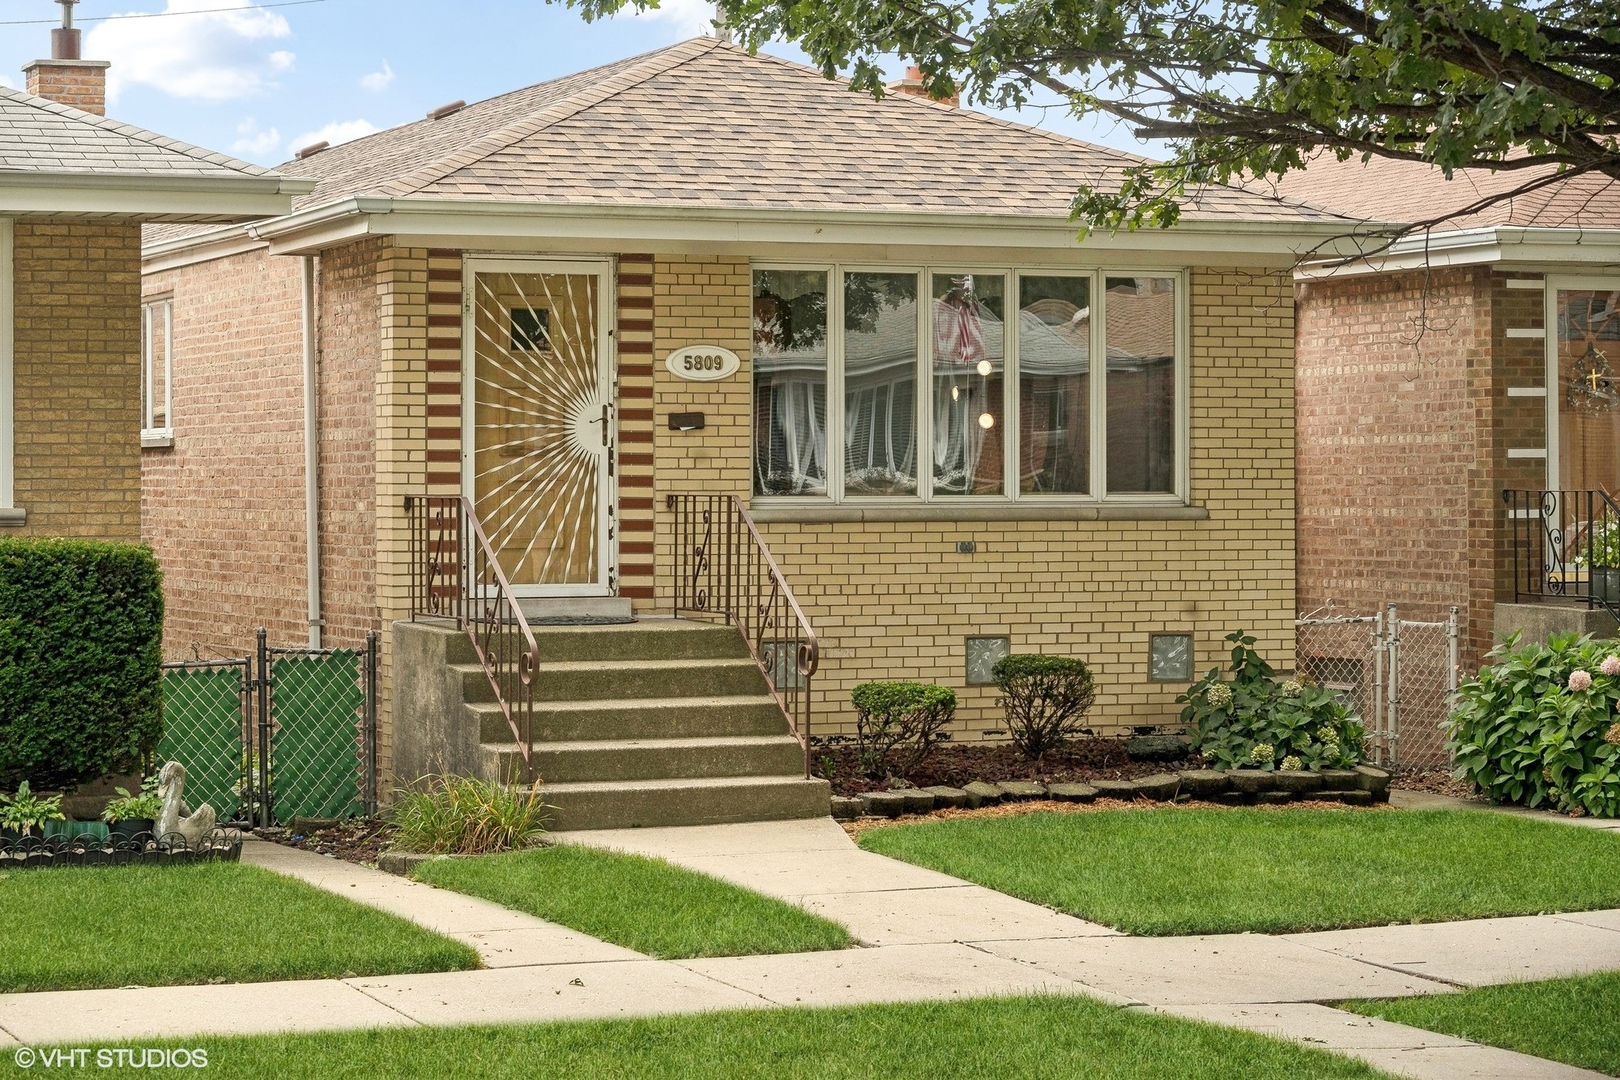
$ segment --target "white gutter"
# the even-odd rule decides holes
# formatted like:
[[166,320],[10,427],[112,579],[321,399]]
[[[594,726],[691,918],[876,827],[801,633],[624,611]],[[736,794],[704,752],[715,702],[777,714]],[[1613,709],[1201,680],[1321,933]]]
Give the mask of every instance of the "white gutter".
[[1356,252],[1358,235],[1378,226],[1346,219],[1277,222],[1234,218],[1181,220],[1174,228],[1091,234],[1082,245],[1076,245],[1077,224],[1065,216],[1046,217],[894,211],[786,210],[776,208],[557,203],[403,197],[357,196],[247,226],[250,235],[270,242],[272,254],[301,254],[369,235],[448,239],[484,236],[506,239],[577,240],[603,246],[620,242],[731,245],[783,244],[1030,248],[1131,252],[1183,252],[1214,256],[1238,253],[1295,258],[1319,245],[1343,239],[1344,255]]
[[247,220],[289,213],[293,196],[307,194],[315,186],[313,181],[283,177],[183,176],[176,177],[0,169],[0,213],[89,213],[155,217],[176,221]]
[[1419,234],[1404,237],[1377,255],[1338,266],[1329,261],[1311,262],[1295,270],[1296,281],[1316,280],[1390,272],[1503,263],[1525,266],[1542,264],[1551,269],[1620,265],[1620,229],[1565,227],[1491,226]]
[[308,643],[311,649],[321,649],[322,628],[320,582],[319,475],[319,433],[317,407],[317,359],[316,256],[307,255],[302,258],[302,319],[304,428]]

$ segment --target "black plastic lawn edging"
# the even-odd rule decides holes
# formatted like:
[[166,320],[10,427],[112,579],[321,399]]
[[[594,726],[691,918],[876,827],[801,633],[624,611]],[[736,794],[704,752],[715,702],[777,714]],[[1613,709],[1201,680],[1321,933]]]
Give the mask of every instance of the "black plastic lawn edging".
[[0,871],[18,869],[38,869],[75,866],[146,865],[187,865],[210,862],[236,862],[240,860],[242,837],[235,829],[215,829],[192,845],[178,832],[158,838],[148,831],[131,835],[117,834],[109,840],[95,840],[84,837],[54,837],[12,836],[0,837]]

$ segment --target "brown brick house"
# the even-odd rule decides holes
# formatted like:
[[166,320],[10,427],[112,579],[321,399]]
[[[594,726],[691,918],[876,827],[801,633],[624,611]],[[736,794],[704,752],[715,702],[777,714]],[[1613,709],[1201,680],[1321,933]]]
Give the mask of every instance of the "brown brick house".
[[142,376],[142,322],[140,227],[148,221],[233,223],[289,209],[291,191],[307,189],[261,168],[101,117],[105,64],[61,57],[28,65],[28,93],[0,88],[0,526],[12,533],[138,540],[140,528],[142,414],[152,395]]
[[[512,756],[504,722],[429,718],[483,675],[444,691],[438,673],[462,646],[400,643],[415,600],[437,585],[413,575],[410,499],[465,497],[528,620],[636,617],[643,632],[708,592],[703,575],[742,565],[681,496],[739,496],[820,640],[812,693],[818,734],[847,729],[849,688],[867,678],[918,678],[958,689],[958,738],[988,737],[999,722],[982,667],[1006,649],[1084,656],[1099,675],[1098,724],[1112,729],[1169,722],[1186,673],[1218,662],[1223,635],[1241,624],[1283,657],[1293,645],[1293,326],[1289,272],[1298,252],[1344,230],[1339,217],[1233,189],[1204,191],[1175,230],[1076,240],[1067,209],[1077,179],[1120,169],[1126,155],[903,94],[876,101],[802,67],[701,38],[304,155],[288,168],[320,180],[291,214],[242,227],[149,231],[144,292],[174,318],[173,444],[146,451],[144,531],[165,564],[172,648],[241,638],[262,622],[277,640],[352,643],[369,628],[384,632],[382,760],[405,780],[432,766],[491,767]],[[737,729],[701,746],[679,725],[740,698],[722,667],[685,685],[666,727],[645,707],[596,701],[582,639],[541,634],[543,720],[556,735],[534,742],[558,800],[608,780],[583,770],[584,741],[618,724],[618,783],[636,752],[681,757],[705,777],[736,777]],[[781,624],[760,636],[761,664],[782,664]],[[642,700],[645,671],[625,667],[616,694]],[[683,774],[636,765],[646,783],[675,785]],[[603,628],[595,670],[621,664]]]
[[[1620,493],[1620,426],[1611,365],[1620,364],[1620,182],[1583,176],[1455,218],[1361,262],[1331,269],[1307,264],[1296,275],[1299,608],[1367,611],[1393,601],[1407,618],[1439,619],[1453,603],[1462,609],[1462,670],[1473,670],[1498,633],[1520,628],[1543,634],[1550,628],[1613,630],[1613,618],[1593,608],[1584,539],[1608,512],[1599,493]],[[1359,218],[1415,222],[1470,208],[1483,197],[1515,187],[1523,177],[1463,171],[1452,182],[1425,166],[1377,159],[1367,164],[1320,162],[1283,180],[1283,194]]]

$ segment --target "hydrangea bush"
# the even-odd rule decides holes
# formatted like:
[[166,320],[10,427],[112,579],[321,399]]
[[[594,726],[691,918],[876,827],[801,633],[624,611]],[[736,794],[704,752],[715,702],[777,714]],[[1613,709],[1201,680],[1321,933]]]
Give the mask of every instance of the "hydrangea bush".
[[1522,644],[1516,633],[1492,650],[1478,676],[1461,682],[1448,724],[1449,746],[1458,775],[1494,802],[1610,817],[1620,814],[1620,679],[1620,651],[1613,642],[1596,642],[1589,636],[1555,635],[1545,644]]
[[1185,706],[1180,716],[1192,739],[1192,747],[1215,769],[1251,768],[1292,770],[1352,767],[1362,760],[1365,734],[1361,724],[1337,693],[1298,678],[1278,682],[1273,668],[1254,650],[1255,638],[1240,630],[1225,639],[1233,645],[1229,670],[1213,669],[1176,700]]

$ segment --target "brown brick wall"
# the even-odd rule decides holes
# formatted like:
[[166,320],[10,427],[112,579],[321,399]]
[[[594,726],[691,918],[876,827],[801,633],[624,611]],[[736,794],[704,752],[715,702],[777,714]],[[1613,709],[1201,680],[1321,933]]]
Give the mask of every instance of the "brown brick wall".
[[380,628],[376,584],[376,381],[381,344],[378,263],[383,241],[367,240],[333,250],[319,259],[318,341],[319,485],[323,643],[328,647],[362,646],[367,631]]
[[[1451,605],[1459,605],[1463,638],[1461,668],[1471,671],[1489,645],[1499,561],[1496,551],[1505,461],[1504,425],[1512,426],[1517,440],[1540,438],[1539,399],[1508,399],[1497,355],[1501,355],[1502,290],[1485,267],[1313,281],[1298,288],[1299,606],[1304,613],[1332,604],[1342,612],[1370,613],[1383,603],[1395,603],[1406,620],[1442,621]],[[1513,384],[1540,385],[1540,373],[1514,371]],[[1539,292],[1518,295],[1539,311]]]
[[14,327],[14,502],[27,512],[27,525],[2,534],[74,536],[138,540],[140,525],[140,230],[137,224],[57,221],[17,221],[13,227]]
[[256,627],[266,627],[273,646],[298,646],[307,641],[300,270],[298,259],[274,258],[261,250],[151,275],[143,283],[146,296],[173,296],[172,448],[143,451],[142,533],[164,565],[166,604],[165,648],[170,657],[241,655],[251,650]]

